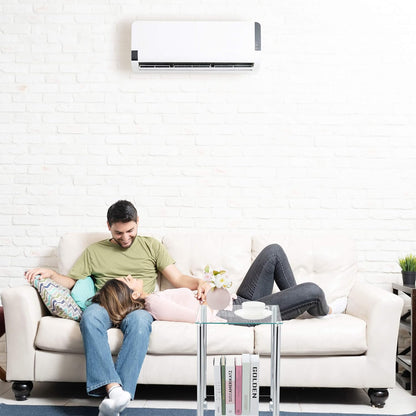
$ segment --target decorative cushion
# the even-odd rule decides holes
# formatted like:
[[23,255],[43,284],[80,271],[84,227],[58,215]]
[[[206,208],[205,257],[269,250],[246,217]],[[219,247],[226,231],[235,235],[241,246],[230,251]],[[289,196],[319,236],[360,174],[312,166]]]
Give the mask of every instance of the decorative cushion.
[[48,278],[42,279],[38,277],[34,279],[33,285],[38,291],[45,305],[51,313],[51,314],[62,318],[75,320],[78,321],[81,319],[82,311],[73,298],[71,297],[69,289],[66,288],[60,285]]
[[84,311],[86,307],[90,305],[91,303],[90,299],[95,295],[96,291],[95,285],[93,279],[89,276],[84,279],[80,279],[76,282],[71,291],[71,296],[75,301],[82,311]]

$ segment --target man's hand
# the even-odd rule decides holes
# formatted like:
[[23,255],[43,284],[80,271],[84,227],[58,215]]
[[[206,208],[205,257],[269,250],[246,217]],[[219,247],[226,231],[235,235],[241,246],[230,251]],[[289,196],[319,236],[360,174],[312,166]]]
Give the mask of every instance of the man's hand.
[[36,276],[40,276],[43,279],[49,278],[53,280],[57,283],[71,290],[76,281],[69,277],[62,275],[58,273],[53,270],[44,268],[36,268],[25,272],[25,277],[28,282],[33,285]]
[[200,302],[200,303],[204,303],[206,300],[206,295],[207,293],[212,287],[211,283],[203,280],[201,279],[199,279],[198,286],[197,290],[196,297]]
[[207,293],[211,287],[211,283],[201,279],[182,274],[173,263],[161,271],[164,277],[175,287],[183,287],[188,288],[192,290],[197,290],[195,297],[201,304],[205,302]]
[[33,284],[33,282],[36,276],[40,275],[41,278],[48,278],[53,279],[53,277],[55,273],[53,270],[44,268],[36,268],[25,272],[25,277],[27,281],[31,284]]

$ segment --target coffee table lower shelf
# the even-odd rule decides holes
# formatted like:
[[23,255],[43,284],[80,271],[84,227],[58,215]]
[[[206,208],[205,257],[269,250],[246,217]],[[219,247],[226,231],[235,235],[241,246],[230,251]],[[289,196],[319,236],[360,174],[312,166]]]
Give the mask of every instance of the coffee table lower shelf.
[[[281,322],[278,319],[278,307],[273,307],[272,310],[271,336],[271,343],[270,372],[271,376],[270,385],[270,399],[269,408],[273,416],[279,416],[280,411],[279,407],[280,401],[280,327]],[[204,410],[207,409],[207,386],[206,382],[207,366],[207,327],[208,323],[201,319],[201,322],[197,322],[197,361],[198,365],[197,372],[197,416],[204,416]],[[201,308],[203,317],[206,317],[206,309]]]

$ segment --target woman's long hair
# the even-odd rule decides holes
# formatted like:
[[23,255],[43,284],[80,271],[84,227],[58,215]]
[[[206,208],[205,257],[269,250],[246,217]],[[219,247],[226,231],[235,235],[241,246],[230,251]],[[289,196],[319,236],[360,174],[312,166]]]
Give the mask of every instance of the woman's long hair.
[[132,295],[133,291],[129,288],[127,284],[122,281],[116,279],[112,279],[107,281],[104,285],[94,296],[91,300],[91,302],[100,304],[102,306],[106,309],[113,324],[118,327],[127,314],[135,310],[144,309],[145,302],[143,298],[133,299]]

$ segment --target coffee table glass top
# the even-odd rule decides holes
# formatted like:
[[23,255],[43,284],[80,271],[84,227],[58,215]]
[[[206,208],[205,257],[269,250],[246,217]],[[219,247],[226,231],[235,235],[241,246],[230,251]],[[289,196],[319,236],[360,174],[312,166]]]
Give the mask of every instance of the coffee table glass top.
[[274,325],[282,323],[279,306],[275,305],[270,305],[265,307],[261,314],[254,316],[248,316],[244,310],[243,310],[241,305],[233,305],[232,309],[228,310],[229,309],[224,310],[214,311],[206,305],[201,305],[195,324],[230,324],[251,325],[270,324]]

